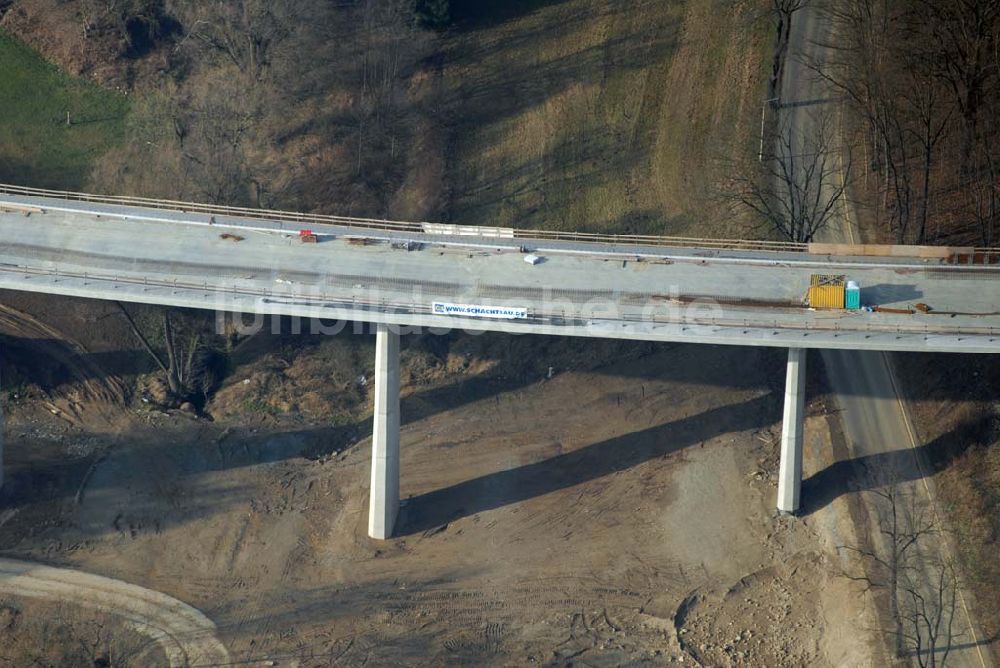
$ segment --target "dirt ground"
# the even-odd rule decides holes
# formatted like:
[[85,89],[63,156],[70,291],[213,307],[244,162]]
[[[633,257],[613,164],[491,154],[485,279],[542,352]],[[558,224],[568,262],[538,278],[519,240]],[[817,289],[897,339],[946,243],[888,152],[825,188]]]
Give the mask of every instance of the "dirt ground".
[[[504,385],[495,391],[412,392],[403,402],[402,509],[396,539],[379,543],[366,537],[369,442],[363,425],[323,427],[217,418],[214,422],[177,412],[98,409],[101,399],[79,404],[88,421],[72,422],[36,402],[12,403],[7,413],[7,480],[0,509],[0,551],[9,556],[74,567],[165,592],[198,608],[214,621],[234,660],[306,666],[359,663],[437,665],[444,661],[485,665],[563,664],[606,665],[696,662],[706,665],[873,665],[868,600],[844,578],[836,546],[850,540],[848,501],[841,497],[802,520],[774,516],[783,360],[770,350],[661,345],[631,361],[587,370],[558,370],[551,378]],[[828,465],[835,455],[823,406],[816,402],[807,427],[807,473]]]

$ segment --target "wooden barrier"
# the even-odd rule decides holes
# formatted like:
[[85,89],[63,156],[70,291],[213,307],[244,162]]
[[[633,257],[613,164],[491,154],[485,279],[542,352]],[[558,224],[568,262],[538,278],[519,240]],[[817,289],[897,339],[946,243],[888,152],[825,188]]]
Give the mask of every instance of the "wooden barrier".
[[932,246],[901,245],[856,244],[810,243],[808,247],[808,254],[843,256],[888,257],[906,257],[932,259],[949,260],[957,256],[972,256],[975,252],[974,247]]

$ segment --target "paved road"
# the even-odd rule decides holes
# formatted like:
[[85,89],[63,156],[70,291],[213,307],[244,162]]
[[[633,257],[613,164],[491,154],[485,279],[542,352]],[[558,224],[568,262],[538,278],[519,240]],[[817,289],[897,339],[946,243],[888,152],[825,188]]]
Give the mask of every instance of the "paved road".
[[[317,228],[322,234],[319,244],[302,244],[280,222],[35,198],[0,196],[0,287],[79,296],[245,312],[268,312],[398,324],[637,339],[780,346],[1000,352],[1000,311],[992,295],[1000,282],[1000,266],[960,267],[910,258],[832,257],[804,253],[593,245],[548,241],[534,247],[544,260],[535,266],[523,262],[522,240],[391,235],[361,244],[357,234],[373,239],[371,233],[337,226]],[[908,314],[808,310],[801,305],[812,273],[843,273],[861,282],[863,301],[901,309],[922,302],[931,305],[935,312]],[[524,319],[499,320],[435,314],[433,302],[511,307],[525,312]],[[10,207],[27,203],[37,209],[29,215]],[[243,241],[222,240],[220,233],[239,233]]]
[[0,593],[25,597],[59,601],[112,614],[122,619],[138,632],[149,636],[164,649],[171,667],[213,666],[226,665],[230,661],[228,651],[216,636],[216,627],[206,616],[191,606],[164,594],[120,581],[69,569],[55,568],[22,561],[0,558]]
[[[913,456],[888,459],[896,468],[887,474],[911,483],[901,483],[901,494],[932,501],[933,489],[931,481],[924,479],[922,473],[927,468],[917,455],[915,433],[899,398],[888,353],[880,352],[825,349],[821,354],[830,384],[837,397],[845,433],[853,456],[857,458],[874,456],[900,450],[907,450]],[[783,84],[785,102],[830,99],[836,96],[803,63],[820,61],[824,55],[822,44],[829,43],[831,29],[825,16],[814,3],[799,11],[793,23],[788,66]],[[968,595],[965,591],[957,616],[956,625],[960,637],[948,658],[948,666],[983,668],[992,664],[987,652],[975,643],[978,634],[966,604]],[[784,112],[792,130],[808,135],[818,112],[839,113],[836,102],[819,105],[789,107]],[[823,231],[823,242],[854,243],[859,241],[850,208],[845,203],[837,225]],[[932,537],[924,547],[925,555],[933,556],[948,552],[948,545],[938,538]],[[995,288],[990,294],[996,300]]]

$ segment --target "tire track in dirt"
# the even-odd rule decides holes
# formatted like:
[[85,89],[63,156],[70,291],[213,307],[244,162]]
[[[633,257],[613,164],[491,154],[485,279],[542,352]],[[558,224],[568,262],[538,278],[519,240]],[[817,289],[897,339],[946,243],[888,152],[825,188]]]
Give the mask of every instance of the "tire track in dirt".
[[124,405],[126,392],[123,383],[86,357],[89,352],[83,345],[56,328],[50,326],[29,314],[9,306],[0,304],[0,332],[24,339],[25,345],[56,361],[67,369],[70,374],[80,385],[87,398],[103,404]]
[[163,648],[171,666],[213,666],[227,664],[230,660],[227,648],[216,638],[216,625],[198,610],[165,594],[120,581],[75,570],[50,567],[23,561],[0,558],[0,593],[31,598],[58,600],[115,615],[122,618],[137,631],[149,636]]

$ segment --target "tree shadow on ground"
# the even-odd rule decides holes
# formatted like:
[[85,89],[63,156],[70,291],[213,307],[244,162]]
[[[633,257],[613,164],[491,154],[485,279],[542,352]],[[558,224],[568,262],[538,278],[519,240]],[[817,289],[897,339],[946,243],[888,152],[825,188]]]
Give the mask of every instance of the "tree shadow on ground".
[[[78,190],[84,185],[86,171],[80,164],[43,163],[41,158],[30,161],[20,160],[7,155],[0,154],[0,183],[33,187]],[[115,118],[102,120],[120,120]],[[0,0],[0,6],[5,4]]]
[[0,346],[19,369],[22,376],[47,388],[54,388],[81,380],[103,379],[109,376],[131,376],[144,374],[156,370],[156,364],[147,353],[138,349],[94,352],[81,352],[75,349],[64,340],[56,339],[29,338],[0,335]]
[[[498,225],[516,221],[519,227],[580,227],[581,221],[564,220],[574,198],[593,196],[621,184],[624,175],[645,164],[649,157],[657,114],[642,97],[627,100],[617,88],[636,85],[627,81],[628,72],[658,67],[667,62],[676,49],[681,21],[667,10],[654,21],[629,21],[633,8],[623,3],[579,3],[570,11],[549,12],[537,20],[518,23],[516,30],[464,31],[442,51],[452,84],[443,106],[452,124],[452,195],[448,210],[453,222],[495,220]],[[563,120],[563,126],[536,141],[516,138],[520,130],[509,123],[513,118],[536,124],[539,116],[561,111],[580,115],[580,121]],[[479,161],[483,155],[493,156],[487,164]],[[515,10],[521,3],[501,3]],[[612,222],[597,221],[606,230]],[[597,89],[609,91],[593,98]],[[590,111],[579,112],[584,103]]]
[[483,29],[493,25],[509,21],[552,5],[563,3],[566,0],[451,0],[450,7],[450,14],[457,28],[462,30]]

